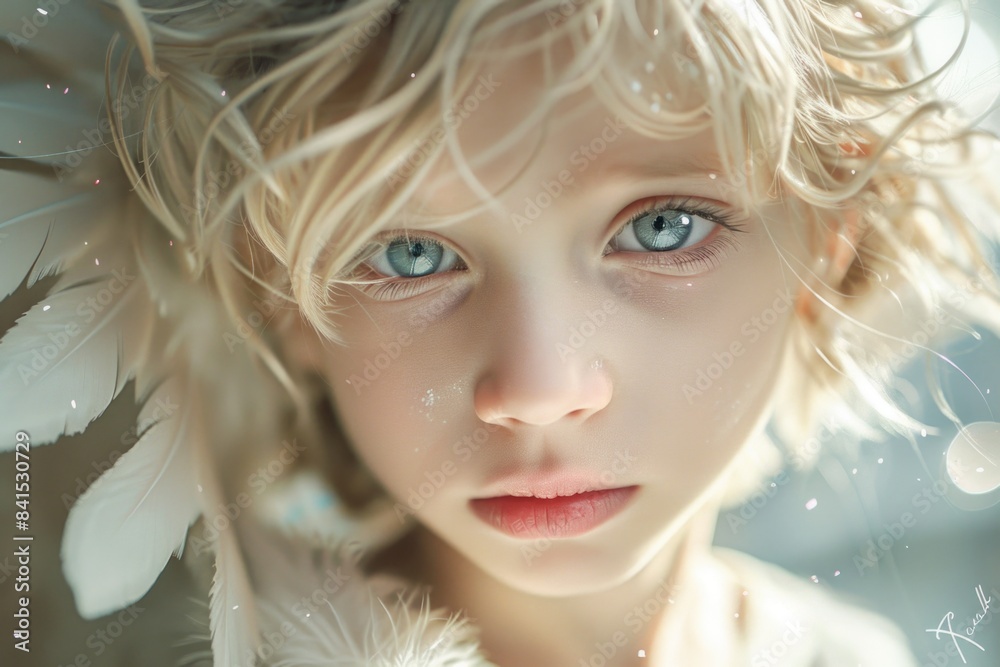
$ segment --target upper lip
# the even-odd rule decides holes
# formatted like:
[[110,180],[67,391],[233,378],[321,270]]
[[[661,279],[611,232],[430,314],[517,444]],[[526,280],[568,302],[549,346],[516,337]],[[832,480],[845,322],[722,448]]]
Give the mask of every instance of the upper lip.
[[601,474],[583,470],[561,468],[556,469],[508,474],[496,477],[486,485],[487,491],[480,499],[506,496],[523,497],[533,497],[545,499],[624,487],[629,483],[613,484],[605,484],[600,481]]

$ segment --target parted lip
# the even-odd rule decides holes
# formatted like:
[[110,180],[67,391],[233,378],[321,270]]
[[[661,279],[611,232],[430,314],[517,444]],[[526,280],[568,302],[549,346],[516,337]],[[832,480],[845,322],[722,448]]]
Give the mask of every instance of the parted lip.
[[639,490],[637,485],[589,491],[568,495],[543,498],[534,496],[518,497],[508,495],[489,498],[472,499],[469,504],[471,511],[486,524],[515,539],[558,538],[571,538],[589,533],[622,511]]
[[560,468],[543,471],[514,473],[502,475],[487,483],[483,494],[478,499],[505,497],[530,497],[545,499],[575,495],[589,492],[606,490],[628,486],[627,482],[607,484],[601,482],[599,473],[575,469]]

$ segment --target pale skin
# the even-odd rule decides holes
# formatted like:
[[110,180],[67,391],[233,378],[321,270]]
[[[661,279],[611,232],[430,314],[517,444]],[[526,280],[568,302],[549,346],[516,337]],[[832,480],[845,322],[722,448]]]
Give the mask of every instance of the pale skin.
[[[381,554],[372,567],[433,584],[432,603],[466,611],[480,627],[484,652],[499,665],[576,665],[594,653],[596,643],[624,630],[627,642],[606,665],[652,664],[637,657],[641,648],[654,658],[656,641],[679,608],[668,607],[634,627],[623,619],[679,574],[684,559],[707,558],[720,492],[730,466],[767,419],[790,323],[809,295],[776,251],[777,245],[800,273],[832,266],[817,261],[778,204],[768,207],[768,223],[741,214],[736,188],[726,186],[709,133],[669,142],[653,141],[627,128],[582,170],[569,156],[601,134],[612,115],[586,89],[552,110],[557,118],[534,161],[499,198],[509,215],[489,211],[433,231],[409,225],[411,236],[431,237],[462,260],[449,269],[447,263],[409,297],[380,301],[367,290],[347,287],[338,305],[348,307],[339,323],[346,345],[325,344],[306,330],[289,347],[327,379],[343,430],[359,456],[393,499],[405,505],[412,492],[441,471],[446,480],[412,512],[418,527],[405,541]],[[587,534],[540,543],[503,534],[473,515],[469,499],[492,495],[495,476],[549,466],[572,469],[617,486],[639,485],[640,491],[623,511]],[[729,213],[740,233],[699,217],[687,248],[667,251],[646,251],[631,237],[608,249],[616,232],[635,212],[679,200]],[[506,71],[496,75],[504,84],[458,130],[468,152],[490,145],[504,119],[524,114],[534,84],[527,74]],[[415,207],[431,217],[477,201],[443,160]],[[567,168],[574,181],[529,224],[516,228],[508,213],[524,214],[526,203]],[[476,176],[494,190],[521,167],[531,141]],[[738,341],[744,350],[699,396],[683,390]],[[361,386],[350,381],[404,332],[408,341],[374,381]],[[718,252],[709,264],[652,266],[642,261],[714,245]],[[606,317],[581,343],[571,332],[603,309]],[[846,252],[830,239],[834,271]],[[454,445],[478,434],[475,448]],[[719,622],[739,632],[731,614]]]

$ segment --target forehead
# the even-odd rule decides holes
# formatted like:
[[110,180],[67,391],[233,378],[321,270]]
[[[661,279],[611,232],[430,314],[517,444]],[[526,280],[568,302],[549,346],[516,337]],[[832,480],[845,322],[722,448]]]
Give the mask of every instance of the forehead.
[[[719,182],[724,171],[708,115],[699,128],[656,127],[657,136],[634,126],[590,84],[555,100],[542,74],[543,67],[538,58],[524,58],[504,64],[485,64],[477,68],[472,87],[442,114],[444,133],[438,131],[440,153],[410,202],[415,216],[438,219],[477,209],[489,197],[516,201],[543,190],[547,182],[572,180],[578,187],[597,188],[607,182],[638,176]],[[658,91],[646,89],[637,78],[634,104],[654,105],[684,83],[678,80]]]

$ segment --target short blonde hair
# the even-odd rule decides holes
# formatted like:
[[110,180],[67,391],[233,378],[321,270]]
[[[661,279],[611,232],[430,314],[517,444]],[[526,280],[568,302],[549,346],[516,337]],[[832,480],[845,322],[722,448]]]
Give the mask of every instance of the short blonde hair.
[[[730,182],[754,204],[780,198],[811,222],[818,256],[826,233],[851,238],[855,254],[835,284],[817,284],[815,308],[798,311],[789,352],[798,362],[780,418],[792,440],[801,442],[821,411],[832,410],[856,433],[875,438],[882,431],[910,432],[921,426],[892,401],[893,355],[914,344],[905,331],[878,334],[888,311],[921,323],[947,310],[934,335],[963,330],[966,317],[1000,331],[1000,291],[987,255],[1000,232],[1000,191],[984,164],[996,138],[974,128],[937,92],[913,42],[917,17],[902,6],[867,0],[829,3],[818,0],[541,0],[533,2],[450,0],[446,2],[249,0],[193,3],[178,0],[117,0],[147,71],[159,81],[139,113],[115,123],[116,142],[138,193],[186,252],[190,274],[209,280],[235,322],[262,295],[289,301],[326,339],[339,340],[330,294],[371,236],[402,212],[438,157],[450,154],[471,183],[475,180],[456,140],[456,112],[485,62],[548,53],[543,111],[568,91],[588,84],[613,113],[650,138],[669,139],[712,128]],[[246,351],[280,366],[277,329],[255,336]],[[109,92],[113,99],[125,95],[130,48],[122,55]],[[970,221],[961,206],[973,195],[990,215]],[[550,57],[556,44],[572,46],[569,60]],[[302,391],[289,368],[288,391]],[[857,224],[848,228],[846,211],[857,211]],[[801,278],[814,269],[788,265]]]

